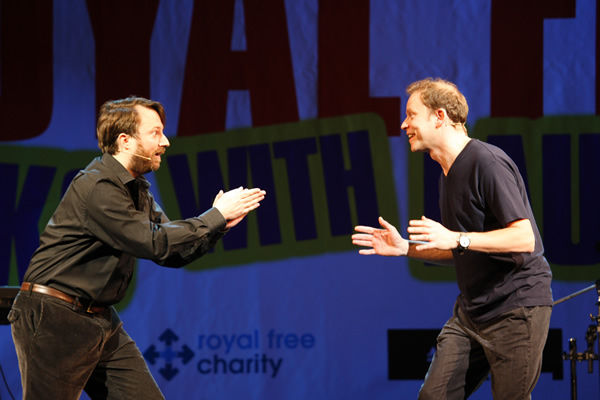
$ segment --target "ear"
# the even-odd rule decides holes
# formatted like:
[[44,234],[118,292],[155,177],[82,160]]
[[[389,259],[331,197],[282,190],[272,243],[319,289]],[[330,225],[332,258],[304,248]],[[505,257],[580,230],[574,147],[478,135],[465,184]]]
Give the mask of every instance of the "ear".
[[436,109],[434,113],[436,117],[436,127],[438,127],[442,125],[446,117],[446,111],[442,108]]
[[128,148],[130,141],[130,137],[128,134],[124,133],[120,133],[117,138],[117,142],[119,151],[124,150],[128,150]]

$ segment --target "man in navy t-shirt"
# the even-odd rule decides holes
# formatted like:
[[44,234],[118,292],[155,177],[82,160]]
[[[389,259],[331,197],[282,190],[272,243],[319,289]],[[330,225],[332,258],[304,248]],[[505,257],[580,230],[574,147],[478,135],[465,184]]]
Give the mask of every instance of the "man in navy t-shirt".
[[474,392],[491,372],[494,399],[529,399],[540,374],[543,350],[547,336],[553,301],[550,284],[552,276],[549,265],[543,255],[543,246],[521,175],[513,161],[499,148],[469,137],[465,126],[468,110],[466,99],[452,82],[428,78],[409,85],[405,120],[402,125],[407,134],[412,151],[426,152],[443,167],[439,182],[441,223],[423,217],[409,222],[409,239],[425,243],[413,243],[402,238],[396,228],[380,217],[381,229],[357,225],[353,240],[354,244],[367,247],[359,252],[366,255],[406,256],[438,264],[454,265],[460,291],[452,315],[438,337],[437,350],[419,394],[420,399],[464,399]]

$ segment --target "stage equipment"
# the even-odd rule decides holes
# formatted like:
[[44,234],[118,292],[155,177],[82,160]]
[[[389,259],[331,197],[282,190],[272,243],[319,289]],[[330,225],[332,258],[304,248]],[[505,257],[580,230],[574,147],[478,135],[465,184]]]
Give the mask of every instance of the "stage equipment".
[[598,339],[600,351],[600,280],[597,280],[595,284],[556,301],[553,303],[555,305],[591,290],[597,289],[598,299],[596,303],[598,307],[598,315],[595,316],[590,314],[590,319],[595,323],[589,325],[586,332],[585,337],[587,345],[587,349],[583,352],[577,352],[577,344],[575,338],[569,338],[569,352],[563,352],[563,359],[571,361],[570,366],[571,400],[577,400],[577,362],[588,361],[588,373],[593,373],[593,362],[599,359],[599,354],[594,352],[594,344]]
[[20,287],[16,286],[0,286],[0,324],[9,324],[7,317],[13,302],[13,301],[20,289]]

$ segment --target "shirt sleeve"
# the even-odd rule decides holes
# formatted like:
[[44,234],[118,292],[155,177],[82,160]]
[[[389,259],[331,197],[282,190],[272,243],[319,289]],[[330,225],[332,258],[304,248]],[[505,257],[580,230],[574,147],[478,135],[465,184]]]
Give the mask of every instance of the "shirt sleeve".
[[172,267],[180,267],[186,265],[208,252],[224,234],[219,231],[225,228],[226,221],[217,209],[211,208],[200,216],[183,220],[170,221],[153,199],[149,199],[149,209],[137,210],[126,188],[108,180],[101,180],[90,190],[87,200],[83,206],[84,224],[87,233],[101,241],[118,252],[126,253],[138,258],[149,259],[161,265]]
[[481,188],[485,201],[500,224],[504,227],[515,220],[531,218],[527,206],[528,200],[524,184],[516,165],[508,160],[500,158],[496,158],[486,165],[481,172]]

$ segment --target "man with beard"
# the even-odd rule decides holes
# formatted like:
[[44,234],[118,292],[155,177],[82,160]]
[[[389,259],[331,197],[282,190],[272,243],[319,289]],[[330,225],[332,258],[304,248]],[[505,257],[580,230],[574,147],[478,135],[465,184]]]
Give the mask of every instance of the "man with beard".
[[113,306],[124,298],[133,275],[136,258],[148,259],[167,267],[183,267],[208,252],[227,231],[236,225],[251,211],[258,207],[265,194],[263,190],[239,188],[216,195],[212,208],[197,217],[170,222],[149,191],[150,184],[143,175],[158,169],[169,142],[163,133],[165,114],[161,103],[138,97],[106,102],[100,109],[97,127],[98,143],[103,155],[92,162],[74,178],[54,214],[41,235],[39,247],[32,257],[22,285],[9,316],[21,373],[24,399],[78,399],[84,390],[91,398],[164,399],[149,370],[139,349],[124,329],[118,315]]
[[407,89],[406,119],[403,123],[412,152],[427,152],[442,168],[439,181],[441,223],[425,217],[409,221],[409,239],[422,243],[411,243],[400,236],[396,228],[380,217],[381,229],[358,225],[352,239],[354,244],[367,247],[359,252],[365,255],[405,256],[440,264],[454,265],[460,292],[455,303],[452,316],[446,323],[438,337],[436,352],[419,394],[419,399],[464,399],[470,396],[490,373],[494,400],[529,399],[539,377],[552,309],[551,270],[543,254],[544,249],[529,201],[524,182],[515,163],[500,148],[469,137],[465,126],[468,110],[467,100],[453,83],[439,79],[425,79],[412,83]]

